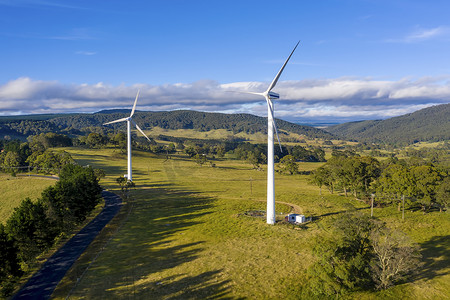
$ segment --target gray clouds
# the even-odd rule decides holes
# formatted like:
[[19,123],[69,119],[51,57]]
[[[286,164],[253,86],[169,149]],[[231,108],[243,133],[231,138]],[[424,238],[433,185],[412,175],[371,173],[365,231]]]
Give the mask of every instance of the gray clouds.
[[[210,80],[204,80],[191,83],[183,83],[159,85],[141,84],[112,86],[104,83],[90,84],[65,84],[55,81],[43,81],[22,77],[0,85],[0,114],[5,115],[17,114],[95,112],[103,109],[122,108],[130,108],[137,90],[141,90],[138,110],[165,110],[186,109],[222,112],[242,112],[266,116],[265,100],[257,96],[238,93],[233,91],[264,91],[269,84],[265,82],[240,82],[223,84]],[[345,121],[386,118],[412,112],[428,106],[450,102],[450,86],[449,77],[411,79],[407,78],[397,81],[377,80],[369,78],[314,79],[298,81],[281,81],[274,90],[281,95],[276,104],[276,116],[289,121]]]

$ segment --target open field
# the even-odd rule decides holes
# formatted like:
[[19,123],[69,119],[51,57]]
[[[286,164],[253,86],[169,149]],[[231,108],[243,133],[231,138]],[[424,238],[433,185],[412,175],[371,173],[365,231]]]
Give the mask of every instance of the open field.
[[40,197],[41,193],[46,187],[54,184],[55,183],[54,179],[50,179],[31,177],[19,176],[21,177],[13,177],[9,175],[2,174],[0,177],[0,193],[1,197],[0,204],[0,222],[5,223],[14,210],[15,207],[19,206],[21,201],[28,197],[32,200],[34,200]]
[[[316,221],[300,227],[280,223],[274,226],[265,225],[265,219],[246,216],[245,212],[255,210],[265,210],[266,173],[254,170],[245,162],[229,160],[215,160],[216,167],[199,166],[185,156],[172,156],[170,160],[152,154],[135,151],[133,158],[135,189],[129,202],[130,214],[124,218],[120,228],[80,280],[70,295],[71,299],[123,298],[150,299],[203,299],[214,298],[237,299],[245,298],[258,299],[298,298],[298,290],[304,282],[304,271],[314,260],[311,250],[311,240],[320,230],[326,230],[328,221],[339,213],[354,207],[369,213],[367,204],[337,195],[330,195],[326,190],[320,196],[317,188],[307,183],[307,176],[301,175],[292,176],[276,174],[277,214],[287,213],[293,208],[288,203],[298,206],[306,216],[314,216]],[[390,226],[402,229],[422,246],[425,265],[422,273],[411,281],[382,292],[361,292],[348,297],[363,299],[442,299],[449,298],[450,275],[449,254],[450,215],[436,212],[424,215],[420,212],[407,211],[404,223],[395,208],[375,208],[375,214],[387,222]],[[106,171],[107,177],[100,182],[106,187],[118,189],[114,179],[126,173],[126,158],[112,158],[113,150],[82,150],[73,148],[68,150],[81,165],[88,164]],[[74,285],[70,278],[66,278],[62,288],[55,290],[56,299],[65,298]],[[311,170],[321,165],[314,163],[300,163],[300,170]]]

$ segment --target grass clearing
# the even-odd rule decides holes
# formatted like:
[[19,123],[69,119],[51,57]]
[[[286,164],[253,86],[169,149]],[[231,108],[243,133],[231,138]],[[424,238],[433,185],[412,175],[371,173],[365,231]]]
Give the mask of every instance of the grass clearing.
[[28,197],[32,200],[38,199],[45,188],[55,183],[55,179],[50,179],[35,177],[20,176],[16,177],[4,174],[0,174],[0,195],[2,196],[0,202],[0,221],[4,224],[13,212],[15,207],[19,206],[22,200]]
[[[265,210],[266,172],[254,170],[245,162],[233,160],[215,160],[216,167],[200,166],[183,155],[174,155],[168,160],[153,154],[135,151],[133,155],[134,176],[136,187],[128,204],[132,211],[101,253],[78,282],[70,295],[71,299],[121,298],[130,297],[138,299],[234,298],[267,299],[296,297],[295,292],[306,269],[314,260],[311,250],[311,239],[321,230],[326,229],[327,220],[352,207],[369,212],[367,204],[337,195],[331,195],[326,191],[319,195],[318,188],[309,184],[305,175],[292,176],[276,174],[277,218],[282,219],[281,213],[288,213],[291,208],[287,203],[299,206],[307,216],[315,216],[317,220],[301,228],[289,224],[265,225],[265,219],[247,216],[242,213],[251,210]],[[397,226],[406,232],[423,247],[426,261],[426,271],[412,282],[400,285],[386,292],[365,292],[352,295],[349,298],[372,299],[404,299],[403,295],[411,295],[418,299],[446,295],[450,280],[449,253],[450,247],[448,242],[450,221],[447,214],[432,213],[424,216],[416,212],[408,212],[403,224],[395,208],[376,209],[375,214],[393,226]],[[126,159],[112,159],[113,149],[87,150],[73,148],[68,150],[78,162],[105,169],[107,176],[101,183],[108,188],[118,188],[114,179],[126,173]],[[73,278],[67,278],[54,294],[57,299],[65,298],[75,283]],[[321,163],[300,163],[300,170],[309,170],[319,167]]]

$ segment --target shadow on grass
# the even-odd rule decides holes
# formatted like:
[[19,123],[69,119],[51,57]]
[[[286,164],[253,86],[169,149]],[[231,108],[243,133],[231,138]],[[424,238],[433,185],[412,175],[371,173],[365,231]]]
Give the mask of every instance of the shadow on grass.
[[[204,254],[203,240],[195,238],[191,233],[186,239],[185,232],[192,227],[202,223],[201,217],[210,214],[214,199],[189,191],[177,190],[167,185],[157,187],[151,186],[140,186],[133,192],[135,200],[130,202],[133,207],[131,212],[124,224],[111,243],[82,279],[78,287],[74,289],[71,297],[96,298],[113,298],[134,297],[138,299],[210,299],[220,297],[224,299],[229,292],[229,282],[225,280],[220,280],[222,270],[204,268],[198,272],[194,262]],[[171,270],[185,264],[188,267]]]
[[422,257],[424,264],[418,274],[414,276],[413,281],[421,279],[431,279],[449,274],[450,258],[450,234],[445,236],[436,236],[427,241],[420,244]]

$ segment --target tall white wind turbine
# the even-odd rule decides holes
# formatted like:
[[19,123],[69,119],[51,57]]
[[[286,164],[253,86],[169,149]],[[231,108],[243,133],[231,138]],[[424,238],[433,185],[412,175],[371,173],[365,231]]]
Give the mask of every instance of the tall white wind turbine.
[[131,141],[131,122],[137,129],[140,133],[141,133],[150,141],[148,137],[134,121],[132,117],[134,114],[137,102],[139,96],[139,92],[138,90],[135,100],[130,116],[125,118],[120,119],[105,123],[102,125],[106,125],[125,121],[127,122],[127,164],[128,168],[127,173],[127,179],[128,181],[132,181],[132,161],[131,154],[132,156]]
[[296,45],[287,59],[271,83],[266,91],[262,93],[249,92],[247,93],[258,95],[265,97],[268,107],[268,147],[267,158],[268,162],[267,187],[267,224],[275,224],[275,193],[274,170],[274,140],[273,136],[274,128],[276,134],[279,145],[281,151],[281,145],[276,124],[274,117],[274,108],[272,100],[279,99],[279,94],[271,91],[276,85],[285,67],[299,44],[300,40]]

